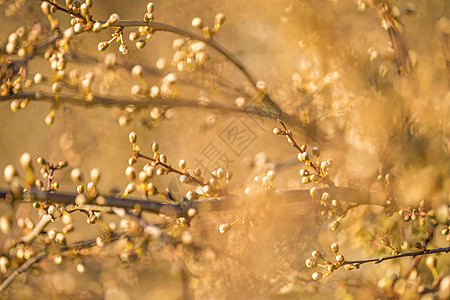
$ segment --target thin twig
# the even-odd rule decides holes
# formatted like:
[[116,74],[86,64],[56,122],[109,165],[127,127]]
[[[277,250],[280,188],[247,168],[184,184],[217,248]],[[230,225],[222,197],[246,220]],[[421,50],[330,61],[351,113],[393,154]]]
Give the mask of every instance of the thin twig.
[[443,252],[448,253],[450,250],[450,246],[446,247],[434,249],[425,249],[421,251],[413,252],[409,252],[401,253],[389,256],[376,258],[365,259],[350,261],[346,261],[341,265],[346,265],[350,264],[355,265],[359,265],[367,263],[373,263],[377,264],[387,260],[395,259],[403,257],[415,257],[421,255],[426,255],[436,253],[441,253]]
[[[174,99],[153,98],[138,100],[131,100],[128,98],[115,98],[96,96],[93,97],[92,101],[87,101],[81,95],[59,94],[58,97],[58,104],[68,104],[89,107],[101,106],[106,107],[119,107],[121,108],[132,107],[137,110],[139,110],[155,106],[160,106],[168,108],[193,108],[213,110],[218,110],[227,113],[244,113],[250,115],[255,115],[263,117],[271,117],[261,110],[255,107],[238,108],[234,105],[227,105],[215,103],[210,103],[205,106],[201,104],[199,100],[178,98]],[[26,99],[37,101],[44,101],[52,103],[56,100],[56,93],[38,92],[23,92],[4,96],[0,96],[0,102],[16,99]],[[283,115],[285,117],[289,116]]]
[[186,172],[186,173],[177,169],[166,163],[161,162],[159,159],[155,159],[146,155],[140,153],[135,151],[134,155],[135,155],[136,158],[142,158],[151,161],[155,163],[155,166],[160,165],[167,169],[169,173],[170,171],[179,175],[183,175],[187,176],[190,180],[196,183],[202,187],[205,183]]
[[[282,128],[281,135],[285,135],[287,138],[289,143],[296,149],[301,153],[307,152],[298,145],[293,136],[292,131],[288,129],[284,122],[280,119],[276,120]],[[313,168],[314,172],[323,179],[324,183],[331,187],[335,187],[335,185],[333,181],[327,176],[321,176],[320,167],[315,165],[312,161],[308,160],[305,164],[310,167]]]
[[19,243],[23,243],[27,244],[32,242],[42,231],[47,225],[51,222],[52,218],[51,216],[47,214],[43,214],[41,218],[38,223],[34,226],[33,230],[26,235],[20,238]]

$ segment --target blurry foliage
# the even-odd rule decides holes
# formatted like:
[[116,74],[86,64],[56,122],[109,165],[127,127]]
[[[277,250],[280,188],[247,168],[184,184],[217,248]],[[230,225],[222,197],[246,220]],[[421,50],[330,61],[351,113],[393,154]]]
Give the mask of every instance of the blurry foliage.
[[[0,281],[4,284],[15,270],[24,270],[1,295],[0,299],[57,299],[310,299],[448,299],[450,287],[449,261],[450,141],[450,1],[321,0],[317,1],[164,1],[148,4],[138,1],[57,1],[58,8],[49,1],[2,0],[0,8],[2,30],[0,34],[0,163],[5,175],[0,181]],[[214,145],[223,159],[205,163],[205,150]],[[231,128],[248,132],[244,140],[230,142]],[[364,264],[363,259],[395,256],[379,264]],[[440,248],[445,249],[429,255],[394,256]],[[27,204],[27,191],[39,200]],[[286,135],[287,144],[278,135]],[[22,168],[12,167],[19,161]]]

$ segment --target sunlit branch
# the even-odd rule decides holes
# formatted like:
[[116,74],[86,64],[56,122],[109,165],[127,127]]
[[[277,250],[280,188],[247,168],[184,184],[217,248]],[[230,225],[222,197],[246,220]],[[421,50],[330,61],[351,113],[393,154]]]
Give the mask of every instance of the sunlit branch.
[[349,265],[347,264],[355,265],[359,265],[367,263],[373,263],[377,264],[387,260],[395,259],[405,257],[414,257],[422,255],[426,255],[436,253],[440,253],[444,252],[447,253],[450,251],[450,246],[446,247],[434,249],[425,249],[421,251],[401,253],[389,256],[382,257],[376,258],[365,259],[349,261],[345,261],[342,265]]
[[[104,195],[91,200],[87,205],[92,205],[102,207],[112,207],[132,209],[138,207],[144,211],[176,217],[182,216],[186,217],[190,208],[194,208],[199,212],[215,211],[246,208],[250,204],[244,202],[245,197],[239,197],[229,194],[224,196],[204,198],[197,201],[189,201],[185,200],[179,204],[173,203],[163,203],[157,200],[151,199],[143,199],[129,197],[125,198]],[[5,199],[10,202],[22,200],[29,201],[46,201],[50,203],[58,203],[68,205],[75,205],[77,193],[55,192],[46,192],[37,190],[33,190],[25,192],[12,192],[7,189],[0,189],[0,199]],[[280,191],[268,192],[259,196],[260,201],[270,202],[276,205],[281,205],[291,203],[298,203],[313,207],[319,203],[311,198],[309,190],[289,190],[287,191]],[[341,187],[334,187],[332,188],[319,188],[318,193],[328,192],[333,194],[337,199],[341,199],[345,202],[354,204],[354,206],[369,204],[381,205],[371,201],[370,195],[363,193],[356,189]]]
[[26,271],[30,268],[35,264],[39,262],[43,259],[49,255],[49,253],[45,251],[34,256],[29,259],[22,265],[6,278],[1,285],[0,290],[0,294],[17,278],[20,274]]

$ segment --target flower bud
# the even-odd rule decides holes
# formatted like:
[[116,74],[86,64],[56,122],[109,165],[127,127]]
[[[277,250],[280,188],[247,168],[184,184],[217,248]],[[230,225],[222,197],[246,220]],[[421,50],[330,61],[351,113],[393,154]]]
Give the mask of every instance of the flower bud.
[[273,131],[273,133],[277,135],[280,135],[284,132],[279,128],[274,128]]
[[[146,43],[146,41],[145,40],[141,40],[141,41],[136,42],[136,48],[139,49],[143,49],[145,47]],[[128,49],[127,52],[128,54]],[[126,54],[125,52],[124,54]]]
[[314,259],[308,258],[310,259],[307,259],[305,263],[308,268],[314,268],[316,265],[316,261]]
[[42,2],[41,4],[41,8],[42,12],[46,15],[49,15],[51,11],[50,3],[46,2]]
[[192,20],[192,23],[191,23],[194,28],[200,28],[204,27],[202,25],[202,20],[200,18],[196,17],[195,16]]
[[167,156],[164,154],[160,154],[159,159],[161,163],[166,164],[167,162]]
[[231,228],[232,227],[230,223],[224,223],[226,224],[221,224],[219,227],[219,232],[223,234],[229,231]]
[[99,181],[101,174],[100,175],[100,170],[97,168],[93,168],[90,173],[90,177],[93,182],[96,183]]
[[136,190],[136,185],[133,183],[129,183],[125,189],[124,194],[124,196],[128,195],[132,193]]
[[137,161],[137,158],[134,156],[133,156],[129,158],[128,162],[129,166],[130,166],[134,165]]
[[312,152],[314,156],[314,157],[318,158],[320,155],[320,151],[319,147],[313,147]]
[[130,132],[129,136],[129,140],[131,144],[132,144],[136,143],[137,139],[137,134],[134,132]]
[[99,22],[95,22],[92,29],[93,32],[98,32],[102,30],[102,24]]
[[128,54],[128,46],[127,48],[126,44],[121,44],[119,47],[119,51],[124,55]]
[[136,172],[134,167],[130,166],[128,166],[125,172],[125,174],[130,181],[134,181],[136,178]]
[[159,143],[155,141],[153,141],[151,147],[153,152],[156,153],[158,152],[159,148]]
[[437,260],[435,256],[428,256],[425,262],[426,266],[431,270],[435,268],[437,264]]
[[310,190],[310,194],[313,199],[314,199],[317,194],[317,189],[316,187],[312,187]]
[[71,175],[70,175],[73,182],[76,183],[81,183],[83,179],[82,177],[82,173],[80,169],[76,168],[71,171]]
[[390,247],[391,244],[389,238],[385,237],[383,237],[380,242],[382,242],[380,243],[386,246],[386,247]]
[[85,268],[84,264],[80,263],[78,265],[77,263],[76,270],[81,274],[85,272]]
[[109,46],[109,43],[105,41],[101,42],[98,45],[98,51],[102,51],[106,50]]
[[61,82],[57,81],[58,82],[54,82],[52,86],[52,91],[56,93],[57,93],[61,92],[63,85]]
[[181,169],[185,169],[186,167],[186,160],[182,159],[181,159],[178,164],[178,165]]
[[217,24],[222,25],[225,20],[225,15],[222,13],[217,13],[215,17],[215,24]]
[[131,73],[134,77],[138,78],[142,78],[143,74],[143,67],[140,65],[135,65],[132,69]]
[[330,197],[329,193],[325,192],[324,192],[321,197],[321,201],[326,202],[330,199]]
[[40,84],[43,80],[44,79],[42,73],[36,73],[33,79],[35,84]]
[[153,2],[149,2],[147,5],[147,13],[149,14],[153,13],[154,9],[154,4]]
[[314,272],[312,275],[313,280],[318,280],[322,279],[323,275],[321,272]]
[[318,250],[314,250],[312,253],[312,256],[317,259],[321,259],[322,257],[321,251],[320,253]]
[[110,25],[114,24],[115,23],[120,20],[120,18],[118,14],[117,13],[113,13],[113,15],[112,13],[107,21],[107,24]]
[[31,166],[31,155],[28,153],[23,153],[20,158],[20,163],[21,165],[25,170],[30,168]]
[[343,263],[345,261],[345,257],[342,255],[337,255],[336,257],[336,261],[340,263]]
[[276,176],[276,172],[272,170],[270,170],[267,172],[267,176],[269,180],[269,181],[273,181],[274,180]]

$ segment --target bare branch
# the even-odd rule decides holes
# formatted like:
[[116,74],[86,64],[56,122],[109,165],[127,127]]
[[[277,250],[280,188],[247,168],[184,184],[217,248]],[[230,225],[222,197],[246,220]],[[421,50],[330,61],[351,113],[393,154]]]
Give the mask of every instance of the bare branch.
[[26,235],[20,238],[19,243],[22,242],[27,244],[32,242],[42,231],[45,227],[45,226],[51,222],[52,218],[51,216],[47,214],[43,214],[41,218],[38,223],[34,226],[33,230]]
[[[99,196],[86,205],[93,205],[103,207],[111,207],[132,209],[138,206],[144,211],[176,217],[187,217],[189,208],[195,208],[198,212],[217,211],[232,209],[241,209],[245,208],[250,204],[245,202],[245,197],[237,197],[234,195],[228,194],[223,196],[206,198],[196,201],[189,201],[185,200],[179,204],[169,203],[163,203],[157,200],[148,199],[144,200],[136,198],[123,198],[112,196]],[[75,200],[78,194],[74,193],[54,192],[46,192],[38,190],[33,190],[25,192],[21,192],[13,194],[9,190],[0,188],[0,199],[7,199],[15,201],[21,200],[30,201],[46,201],[52,203],[59,203],[69,205],[76,205]],[[275,191],[262,194],[258,197],[260,201],[271,202],[277,205],[292,203],[298,203],[313,207],[318,206],[318,201],[312,199],[309,190],[289,190],[285,191]],[[343,187],[333,187],[331,188],[318,188],[318,194],[325,192],[331,193],[337,199],[354,204],[354,206],[370,204],[377,205],[383,205],[380,203],[374,202],[369,193],[362,192],[356,189]]]
[[355,265],[359,265],[367,263],[373,263],[377,264],[387,260],[395,259],[403,257],[414,257],[422,255],[426,255],[436,253],[441,253],[443,252],[448,253],[450,250],[450,246],[448,247],[433,249],[425,249],[421,251],[401,253],[389,256],[376,258],[365,259],[350,261],[346,261],[341,265],[349,265],[347,264]]
[[34,256],[29,259],[22,265],[11,274],[6,279],[2,284],[0,288],[0,294],[17,278],[20,274],[26,271],[35,264],[39,262],[43,259],[49,255],[49,253],[45,251]]
[[[227,105],[215,103],[210,103],[206,106],[202,106],[199,100],[187,99],[172,99],[154,98],[138,100],[131,100],[128,98],[114,98],[95,96],[93,97],[92,101],[86,101],[81,95],[59,94],[58,97],[58,104],[68,104],[89,107],[99,106],[108,107],[118,107],[123,108],[131,106],[138,110],[156,106],[160,106],[170,108],[194,108],[216,110],[227,113],[243,113],[251,115],[256,115],[264,117],[270,117],[261,109],[255,107],[239,108],[234,105]],[[40,92],[25,92],[3,96],[0,96],[0,101],[7,101],[15,99],[27,99],[38,101],[55,102],[56,93],[48,93],[38,91]]]

